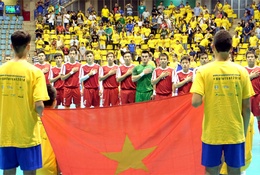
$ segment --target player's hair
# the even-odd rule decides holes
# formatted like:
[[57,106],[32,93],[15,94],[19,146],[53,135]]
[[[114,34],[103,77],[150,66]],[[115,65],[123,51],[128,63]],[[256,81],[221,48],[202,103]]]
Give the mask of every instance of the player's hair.
[[221,30],[217,32],[214,37],[213,44],[215,47],[218,53],[219,52],[229,52],[232,46],[232,38],[229,32],[224,30]]
[[143,50],[141,54],[147,54],[145,53],[149,54],[149,51],[147,50]]
[[22,30],[18,30],[14,32],[11,36],[11,40],[14,51],[19,58],[21,58],[23,55],[24,50],[28,44],[29,44],[31,40],[31,35],[26,31]]
[[61,53],[57,53],[54,55],[54,59],[55,59],[60,56],[60,57],[64,57],[63,56]]
[[77,53],[77,49],[75,47],[71,47],[69,50],[69,54],[71,51],[75,51],[75,53]]
[[188,55],[184,55],[183,57],[182,55],[180,62],[184,61],[182,60],[188,60],[186,61],[190,62],[190,57]]
[[87,50],[85,53],[85,55],[91,54],[94,55],[93,51],[91,50]]
[[113,57],[115,56],[113,52],[108,52],[106,55],[107,58],[109,54],[110,56],[112,53]]
[[53,104],[56,99],[57,93],[56,89],[52,86],[53,85],[47,84],[47,87],[48,95],[50,99],[46,101],[43,101],[45,107],[49,107],[53,105]]
[[161,57],[166,57],[168,61],[169,59],[169,58],[167,54],[166,53],[162,53],[159,55],[159,59]]
[[130,54],[132,58],[132,55],[130,51],[125,51],[127,52],[124,52],[123,56],[126,54]]
[[39,50],[37,53],[37,55],[38,55],[42,53],[45,55],[45,52],[43,50]]
[[257,57],[257,56],[254,50],[248,50],[246,53],[246,58],[249,54],[253,54],[255,57],[256,59]]

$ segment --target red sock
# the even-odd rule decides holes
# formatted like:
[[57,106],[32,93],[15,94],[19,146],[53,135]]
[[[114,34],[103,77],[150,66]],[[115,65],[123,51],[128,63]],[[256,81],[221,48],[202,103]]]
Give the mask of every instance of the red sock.
[[258,129],[260,133],[260,119],[258,122]]

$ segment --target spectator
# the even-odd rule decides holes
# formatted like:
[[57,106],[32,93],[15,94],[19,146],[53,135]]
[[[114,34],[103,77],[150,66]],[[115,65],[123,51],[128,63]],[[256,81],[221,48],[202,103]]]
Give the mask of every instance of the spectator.
[[198,18],[202,12],[202,10],[200,6],[200,3],[197,2],[196,7],[194,7],[194,11],[193,9],[194,13],[195,17],[196,15],[196,18]]
[[243,29],[244,43],[249,42],[249,40],[252,30],[250,27],[248,21]]
[[142,1],[141,1],[139,6],[138,7],[139,18],[144,19],[148,16],[143,15],[143,14],[146,10],[149,14],[150,17],[150,14],[146,8],[146,6],[144,5]]
[[63,20],[64,26],[66,29],[67,24],[69,24],[70,20],[70,16],[68,12],[65,12],[64,16],[63,14]]
[[126,15],[128,16],[132,16],[133,14],[133,6],[129,3],[125,6],[126,10]]
[[113,8],[113,13],[116,14],[119,9],[118,3],[115,3],[114,7]]
[[108,23],[109,21],[109,15],[110,13],[106,5],[105,4],[101,11],[102,22],[104,23]]
[[[44,14],[44,4],[42,0],[39,0],[36,4],[37,15],[38,14]],[[0,0],[1,1],[3,0]]]
[[63,48],[61,47],[65,44],[64,43],[60,36],[58,34],[57,39],[56,47],[57,45],[56,49],[61,48]]
[[165,9],[165,5],[164,7],[163,2],[162,0],[157,8],[158,12],[162,14]]
[[72,39],[70,41],[70,46],[76,45],[77,47],[79,43],[79,41],[77,40],[77,36],[74,35]]
[[152,16],[157,16],[158,15],[158,11],[156,7],[157,6],[153,6],[153,8],[151,12]]
[[20,16],[21,14],[21,8],[18,0],[17,3],[15,6],[15,14],[16,16]]
[[150,15],[151,15],[149,11],[148,10],[147,8],[142,14],[142,18],[143,17],[142,19],[146,19],[148,18],[149,20]]
[[58,14],[56,16],[56,25],[62,25],[62,21],[63,17],[59,11]]
[[38,25],[35,31],[36,37],[37,38],[39,37],[42,38],[43,32],[42,28],[39,26]]

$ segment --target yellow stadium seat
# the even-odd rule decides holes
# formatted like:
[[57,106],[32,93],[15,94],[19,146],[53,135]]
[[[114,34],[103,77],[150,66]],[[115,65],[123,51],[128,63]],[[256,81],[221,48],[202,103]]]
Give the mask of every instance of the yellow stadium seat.
[[108,44],[106,49],[108,50],[112,50],[113,49],[113,45],[109,44],[109,46]]
[[239,55],[241,54],[237,55],[236,60],[237,61],[242,61],[244,59],[244,55]]
[[64,40],[70,40],[71,38],[71,36],[69,35],[65,35]]
[[160,34],[156,34],[155,37],[155,39],[159,39],[160,38]]
[[249,45],[248,43],[243,43],[241,47],[244,49],[248,49]]
[[139,17],[138,16],[134,16],[134,20],[137,21],[139,20]]
[[237,60],[233,61],[237,64],[241,65],[241,62],[243,61]]
[[211,61],[213,57],[212,55],[208,55],[208,59]]
[[49,36],[51,37],[49,38],[53,39],[53,38],[57,39],[57,35],[53,35],[55,34]]
[[86,61],[84,60],[80,62],[82,63],[80,64],[85,65],[86,63]]
[[238,54],[240,55],[244,55],[246,53],[247,49],[241,48],[240,47]]
[[147,50],[149,48],[147,44],[142,44],[141,47],[142,50]]
[[56,62],[55,61],[51,61],[51,66],[54,66],[52,67],[56,66]]
[[101,64],[101,66],[103,66],[107,65],[107,61],[102,61]]
[[140,62],[136,61],[131,62],[135,65],[139,65],[139,63]]

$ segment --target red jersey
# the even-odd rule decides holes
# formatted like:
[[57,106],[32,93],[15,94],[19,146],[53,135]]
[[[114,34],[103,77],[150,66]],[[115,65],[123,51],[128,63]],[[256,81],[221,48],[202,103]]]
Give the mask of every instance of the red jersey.
[[[116,80],[116,74],[113,75],[108,77],[107,79],[103,80],[103,88],[110,88],[108,89],[116,88],[120,85],[119,84]],[[118,66],[116,65],[112,65],[114,66],[109,67],[111,66],[102,66],[100,70],[100,77],[101,77],[107,74],[110,70],[114,69],[118,69]]]
[[[60,75],[61,69],[61,67],[54,66],[56,67],[52,67],[51,71],[50,75],[51,73],[50,79],[54,78]],[[57,90],[62,89],[63,89],[64,84],[64,80],[63,82],[60,78],[58,80],[53,83],[53,85]]]
[[96,74],[91,76],[86,80],[83,83],[84,87],[87,89],[98,89],[99,85],[99,72],[100,66],[97,64],[90,65],[87,64],[83,65],[80,69],[79,78],[83,77],[84,76],[89,73],[92,69],[96,69],[97,71],[97,73]]
[[[78,88],[79,86],[79,71],[77,71],[64,81],[64,87],[69,88]],[[61,72],[60,74],[63,75],[65,75],[71,72],[74,67],[78,67],[80,70],[81,64],[77,62],[75,63],[66,63],[62,65]]]
[[48,69],[48,72],[44,73],[45,78],[46,82],[46,84],[50,84],[49,77],[50,79],[50,75],[51,65],[50,64],[45,62],[45,63],[42,64],[38,63],[33,64],[38,68],[42,70],[46,68]]
[[[255,94],[260,94],[260,76],[251,80],[252,85],[255,92]],[[254,71],[256,72],[256,71],[260,72],[260,67],[258,66],[253,67],[255,68],[250,68],[247,66],[245,67],[249,74]]]
[[[135,90],[136,88],[136,83],[132,81],[131,75],[130,75],[127,77],[122,81],[121,82],[121,89],[124,90]],[[116,76],[117,77],[119,77],[125,74],[129,69],[134,67],[134,65],[127,66],[123,65],[121,67],[120,65],[117,71]]]
[[[183,82],[181,81],[185,80],[185,78],[189,76],[193,76],[193,71],[189,70],[187,73],[183,72],[183,70],[176,72],[176,77],[174,81],[176,83]],[[190,82],[186,84],[181,87],[178,88],[178,95],[181,95],[189,93],[192,85],[192,84],[191,80]]]
[[172,84],[174,80],[175,74],[175,73],[174,69],[168,67],[164,69],[160,67],[158,68],[156,68],[153,72],[152,76],[152,80],[154,80],[159,77],[162,73],[162,72],[166,72],[165,71],[169,72],[169,75],[160,80],[156,85],[156,94],[161,95],[167,95],[172,93]]

